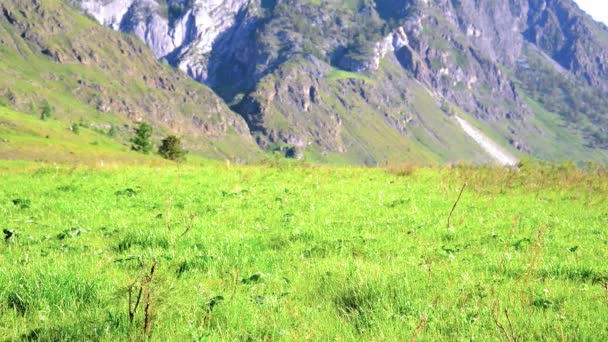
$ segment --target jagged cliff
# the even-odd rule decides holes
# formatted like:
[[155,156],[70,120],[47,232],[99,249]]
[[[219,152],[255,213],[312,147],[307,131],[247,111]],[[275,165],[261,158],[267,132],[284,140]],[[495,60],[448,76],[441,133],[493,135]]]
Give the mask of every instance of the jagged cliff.
[[320,159],[343,157],[351,161],[372,164],[396,159],[431,160],[485,160],[489,157],[465,133],[454,118],[465,116],[514,153],[530,154],[542,158],[604,159],[608,145],[608,121],[606,97],[608,90],[608,29],[582,12],[572,0],[502,0],[498,1],[448,0],[363,0],[351,2],[291,0],[166,0],[82,0],[76,2],[99,21],[115,29],[133,33],[147,43],[157,57],[181,69],[193,78],[208,85],[245,119],[261,147],[286,151],[295,155],[309,154]]
[[132,0],[113,0],[109,1],[83,0],[79,5],[101,23],[114,29],[135,34],[149,46],[157,58],[169,60],[198,81],[207,82],[207,73],[210,56],[216,41],[223,34],[241,23],[237,21],[239,12],[247,10],[248,0],[178,1]]

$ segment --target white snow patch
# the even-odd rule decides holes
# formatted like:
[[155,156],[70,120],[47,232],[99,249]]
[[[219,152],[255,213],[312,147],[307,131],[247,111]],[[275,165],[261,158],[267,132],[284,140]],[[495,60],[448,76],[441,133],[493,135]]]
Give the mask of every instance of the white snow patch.
[[513,166],[518,163],[518,159],[507,151],[478,129],[473,126],[465,120],[457,116],[455,116],[456,121],[458,122],[466,134],[470,136],[480,147],[496,160],[500,165]]

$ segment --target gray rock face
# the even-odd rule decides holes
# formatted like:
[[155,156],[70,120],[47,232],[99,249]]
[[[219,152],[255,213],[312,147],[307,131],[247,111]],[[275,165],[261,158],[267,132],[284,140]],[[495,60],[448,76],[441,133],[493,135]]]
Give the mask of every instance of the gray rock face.
[[171,36],[169,31],[167,18],[162,16],[161,9],[158,3],[153,0],[113,0],[109,1],[87,0],[81,0],[79,5],[101,23],[114,29],[135,34],[149,46],[157,58],[163,57],[175,48],[175,43]]
[[596,23],[572,1],[542,0],[530,1],[530,9],[527,19],[527,28],[524,33],[526,38],[565,68],[584,80],[590,85],[608,93],[608,29],[605,25]]
[[[534,140],[523,137],[544,133],[535,124],[535,112],[529,105],[530,99],[544,104],[555,102],[550,111],[557,110],[593,143],[608,146],[608,133],[584,127],[564,113],[579,112],[596,126],[608,125],[608,115],[602,112],[603,105],[597,101],[590,105],[569,103],[566,99],[580,96],[574,89],[584,89],[584,98],[603,97],[608,91],[608,28],[595,22],[577,7],[573,0],[385,0],[361,1],[357,7],[340,1],[321,0],[321,5],[299,0],[75,0],[100,22],[115,29],[133,33],[145,41],[159,59],[163,58],[196,80],[209,85],[246,119],[252,130],[259,133],[262,146],[283,142],[304,149],[311,144],[329,151],[342,153],[349,149],[343,141],[347,133],[328,107],[320,108],[320,88],[329,91],[330,87],[324,80],[335,69],[359,73],[383,83],[379,86],[364,82],[351,89],[348,97],[339,97],[340,106],[349,111],[362,110],[388,92],[396,94],[406,93],[408,84],[397,82],[397,75],[413,78],[427,89],[439,102],[447,101],[499,130],[504,139],[522,152],[535,154]],[[534,78],[546,80],[547,90],[536,88],[528,70],[532,62],[547,67],[535,73]],[[380,117],[387,117],[385,107],[396,108],[400,102],[387,101],[373,104],[372,109]],[[404,134],[402,119],[416,116],[410,113],[388,122]],[[551,82],[554,71],[563,77],[562,83]],[[562,93],[557,100],[544,95]],[[297,65],[301,72],[295,72],[287,65]]]
[[210,53],[218,37],[233,25],[237,15],[249,1],[247,0],[197,0],[189,2],[177,0],[167,1],[163,7],[158,0],[76,0],[84,10],[94,17],[101,23],[114,29],[134,34],[145,42],[152,50],[157,58],[166,58],[175,65],[195,79],[202,82],[207,82],[207,71]]
[[[373,46],[367,58],[342,57],[339,65],[345,69],[357,72],[377,69],[381,59],[390,50],[398,50],[408,44],[424,58],[429,54],[429,37],[420,37],[430,30],[433,39],[445,40],[454,47],[464,51],[469,45],[490,62],[512,67],[522,55],[522,49],[526,41],[534,44],[565,68],[584,78],[593,86],[608,90],[608,29],[596,23],[579,9],[572,0],[512,0],[490,1],[458,0],[375,0],[378,11],[384,7],[404,15],[403,24],[382,40],[368,43]],[[133,33],[145,42],[159,59],[166,58],[196,80],[213,84],[219,82],[216,72],[209,73],[209,67],[219,67],[220,61],[212,62],[211,55],[223,56],[231,55],[240,63],[267,63],[259,60],[251,61],[251,57],[265,58],[263,54],[250,51],[264,46],[253,47],[246,43],[257,28],[255,21],[260,10],[266,10],[260,2],[244,0],[168,0],[73,0],[101,23],[114,29]],[[324,37],[316,42],[321,50],[327,53],[336,48],[341,38]],[[297,18],[306,21],[313,26],[325,25],[319,17]],[[443,69],[442,73],[464,74],[455,70]],[[286,1],[290,5],[302,6],[299,1]],[[283,33],[288,40],[293,40],[288,31]],[[295,19],[273,17],[274,21]],[[333,15],[329,7],[326,15]]]
[[[600,130],[585,128],[577,118],[573,119],[569,112],[584,113],[595,125],[601,127],[607,124],[608,116],[599,101],[582,100],[589,105],[579,103],[581,98],[590,99],[608,91],[608,29],[603,25],[595,22],[571,0],[508,0],[503,1],[447,0],[418,0],[399,28],[408,38],[408,44],[394,52],[404,68],[411,71],[417,79],[442,96],[483,120],[509,126],[508,141],[519,141],[512,145],[521,151],[534,152],[533,148],[518,140],[518,130],[537,129],[528,122],[534,121],[534,114],[528,105],[526,97],[531,97],[546,104],[553,102],[560,104],[550,106],[552,111],[560,111],[567,120],[582,128],[595,145],[606,145],[606,135]],[[520,66],[529,64],[529,58],[539,58],[547,67],[545,76],[539,75],[535,76],[544,80],[544,88],[530,85],[534,80],[527,76],[528,71]],[[553,72],[564,75],[560,85],[551,80]],[[518,89],[518,85],[528,89],[534,88],[533,93],[523,94]],[[550,97],[554,93],[562,93],[562,100]],[[570,104],[564,99],[573,98],[574,104]]]

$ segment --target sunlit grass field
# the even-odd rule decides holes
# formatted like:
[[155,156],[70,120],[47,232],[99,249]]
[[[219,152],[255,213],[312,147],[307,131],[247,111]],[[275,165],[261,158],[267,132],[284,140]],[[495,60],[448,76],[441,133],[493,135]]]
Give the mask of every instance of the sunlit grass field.
[[[393,340],[397,341],[480,340],[608,340],[608,173],[602,168],[524,164],[520,170],[465,167],[423,169],[403,168],[310,167],[278,163],[268,166],[237,166],[203,161],[200,165],[149,167],[72,167],[26,162],[0,162],[0,229],[5,229],[0,244],[0,337],[10,340],[176,340]],[[464,190],[448,222],[448,217],[464,184]]]

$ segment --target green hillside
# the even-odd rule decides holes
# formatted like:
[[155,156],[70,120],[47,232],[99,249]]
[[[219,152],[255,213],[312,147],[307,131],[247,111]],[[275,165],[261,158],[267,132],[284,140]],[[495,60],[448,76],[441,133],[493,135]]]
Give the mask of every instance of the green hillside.
[[0,19],[0,101],[3,105],[38,117],[47,103],[52,109],[52,117],[66,124],[80,123],[103,130],[115,129],[118,136],[129,136],[134,122],[145,121],[156,127],[157,137],[171,133],[183,136],[192,151],[208,157],[247,160],[254,158],[260,153],[252,138],[244,121],[230,110],[211,90],[189,79],[184,75],[158,62],[146,47],[136,38],[106,29],[62,1],[25,2],[21,1],[3,1],[0,5],[3,14]]
[[97,127],[92,124],[72,124],[62,120],[50,119],[43,121],[36,115],[19,113],[0,106],[0,158],[6,160],[24,160],[54,163],[99,166],[118,164],[169,164],[160,158],[148,156],[131,151],[129,144],[119,142],[119,137],[110,135],[110,130]]

